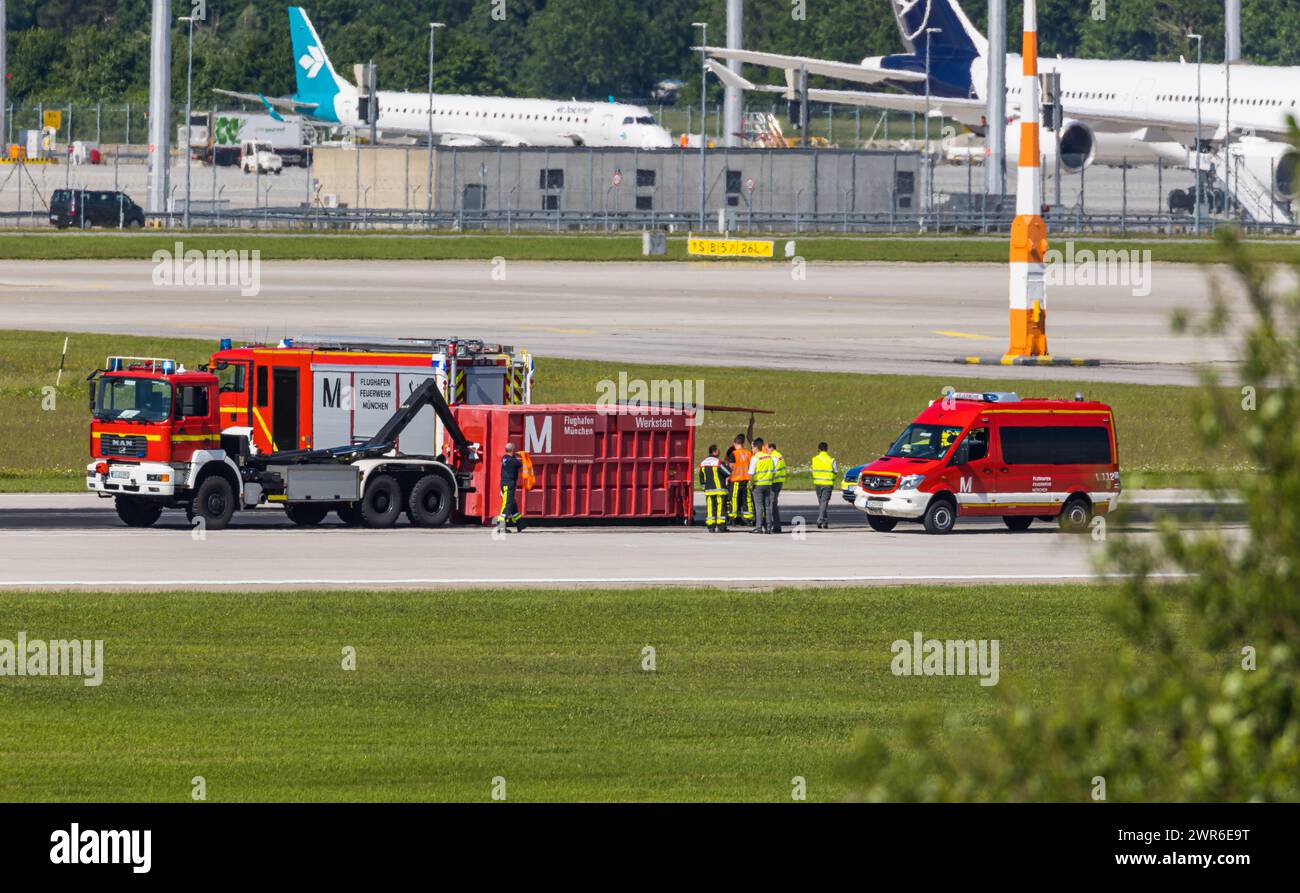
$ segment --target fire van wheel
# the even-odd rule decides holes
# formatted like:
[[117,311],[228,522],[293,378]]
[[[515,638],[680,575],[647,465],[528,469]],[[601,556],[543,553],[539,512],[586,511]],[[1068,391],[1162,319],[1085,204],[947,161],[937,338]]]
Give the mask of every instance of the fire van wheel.
[[867,516],[867,522],[872,530],[878,532],[891,532],[897,526],[898,520],[894,518],[875,516]]
[[360,505],[360,512],[363,524],[372,528],[385,528],[393,526],[401,510],[401,487],[391,475],[382,474],[369,481]]
[[157,503],[136,497],[118,496],[115,499],[115,509],[120,519],[129,527],[149,527],[156,523],[162,512],[162,506]]
[[360,511],[356,504],[345,504],[339,506],[335,509],[336,513],[342,522],[348,526],[359,526],[362,522]]
[[202,519],[206,530],[214,531],[226,529],[235,511],[235,500],[233,488],[225,478],[219,475],[212,475],[203,481],[196,492],[189,510],[190,519],[197,517]]
[[924,528],[928,533],[942,535],[952,531],[956,518],[956,508],[953,502],[947,499],[939,499],[931,501],[923,517]]
[[407,507],[408,516],[414,525],[424,527],[439,527],[445,524],[449,519],[453,508],[452,489],[447,480],[440,475],[432,474],[420,478],[410,492]]
[[330,510],[330,506],[313,504],[286,504],[285,511],[287,518],[294,524],[300,526],[317,526],[322,522]]
[[1003,516],[1003,520],[1007,528],[1014,532],[1023,532],[1029,529],[1033,520],[1033,516]]
[[1091,506],[1085,498],[1076,496],[1067,501],[1059,517],[1059,524],[1062,531],[1068,533],[1081,533],[1086,531],[1091,520],[1092,516]]

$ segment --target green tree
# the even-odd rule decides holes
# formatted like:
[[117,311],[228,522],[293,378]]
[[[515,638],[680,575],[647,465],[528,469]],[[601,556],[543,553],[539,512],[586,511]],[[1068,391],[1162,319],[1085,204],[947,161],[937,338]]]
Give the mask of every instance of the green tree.
[[[869,729],[858,742],[848,772],[860,797],[871,800],[978,801],[1089,799],[1097,777],[1104,778],[1107,799],[1122,801],[1276,801],[1300,799],[1300,424],[1300,292],[1277,293],[1271,271],[1252,261],[1249,247],[1230,234],[1222,238],[1225,259],[1245,292],[1252,314],[1241,341],[1241,395],[1221,387],[1209,372],[1191,405],[1205,448],[1215,448],[1231,436],[1261,472],[1238,479],[1249,528],[1242,539],[1216,529],[1188,530],[1166,519],[1151,541],[1114,534],[1108,551],[1111,569],[1126,575],[1110,611],[1129,644],[1121,654],[1102,658],[1102,669],[1052,705],[1034,708],[1012,689],[987,733],[964,737],[960,747],[940,745],[941,717],[918,717],[895,745]],[[1231,314],[1218,297],[1209,312],[1194,324],[1199,332],[1224,334]],[[1184,331],[1191,320],[1180,314],[1174,327]],[[1173,581],[1155,576],[1167,572],[1184,575]]]

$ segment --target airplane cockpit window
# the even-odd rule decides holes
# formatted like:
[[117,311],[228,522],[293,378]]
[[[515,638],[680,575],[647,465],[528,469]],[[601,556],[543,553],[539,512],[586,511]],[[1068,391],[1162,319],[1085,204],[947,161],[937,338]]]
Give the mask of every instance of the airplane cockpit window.
[[630,125],[634,123],[634,118],[630,116],[624,118],[622,123],[625,125]]
[[636,124],[655,126],[657,123],[653,116],[644,116],[636,118]]

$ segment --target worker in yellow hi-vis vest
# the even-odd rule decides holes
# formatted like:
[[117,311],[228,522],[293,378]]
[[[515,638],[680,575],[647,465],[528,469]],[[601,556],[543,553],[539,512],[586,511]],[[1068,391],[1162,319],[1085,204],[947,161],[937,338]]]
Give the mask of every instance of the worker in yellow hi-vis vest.
[[770,453],[765,447],[762,438],[755,438],[754,443],[754,453],[749,468],[755,515],[753,533],[772,533],[772,487],[774,476],[774,462]]
[[818,502],[818,512],[817,525],[818,529],[829,529],[828,509],[839,475],[838,461],[828,451],[828,443],[822,441],[818,446],[818,453],[811,459],[812,478]]
[[767,449],[773,460],[774,466],[772,490],[771,523],[774,533],[782,532],[781,514],[779,504],[780,496],[788,474],[788,467],[786,459],[777,447],[776,442],[768,442]]

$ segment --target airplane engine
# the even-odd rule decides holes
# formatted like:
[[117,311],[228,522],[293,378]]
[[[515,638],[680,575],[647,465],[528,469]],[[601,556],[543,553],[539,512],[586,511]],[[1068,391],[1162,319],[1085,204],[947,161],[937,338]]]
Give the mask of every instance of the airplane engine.
[[1259,184],[1271,188],[1275,200],[1288,202],[1300,197],[1300,153],[1287,144],[1256,137],[1243,137],[1231,144],[1230,150],[1233,161],[1233,177],[1245,171]]
[[[1078,173],[1092,164],[1096,156],[1097,141],[1094,133],[1088,125],[1076,120],[1066,119],[1062,124],[1060,141],[1062,170],[1066,173]],[[1054,169],[1056,157],[1056,134],[1043,126],[1040,130],[1040,149],[1044,169],[1050,173]],[[1020,123],[1017,119],[1007,127],[1006,150],[1009,159],[1018,158],[1020,147]]]

